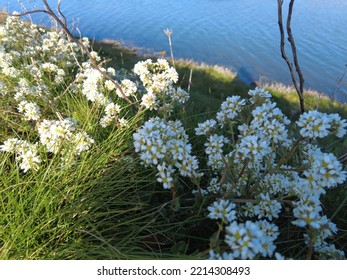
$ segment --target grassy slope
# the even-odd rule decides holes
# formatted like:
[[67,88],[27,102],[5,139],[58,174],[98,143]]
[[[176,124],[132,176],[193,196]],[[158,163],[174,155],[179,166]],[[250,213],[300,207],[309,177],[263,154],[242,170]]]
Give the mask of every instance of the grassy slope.
[[[0,226],[0,258],[7,259],[80,259],[193,258],[206,257],[209,245],[210,224],[202,210],[202,206],[182,197],[180,213],[171,213],[170,204],[171,194],[156,186],[153,172],[141,169],[139,163],[120,160],[119,156],[131,145],[131,129],[112,134],[89,154],[80,159],[80,163],[69,170],[62,169],[58,166],[50,165],[34,176],[27,174],[24,178],[18,170],[10,170],[7,163],[12,159],[1,153],[0,176],[1,190],[0,209],[2,214]],[[214,116],[225,96],[237,94],[245,97],[250,87],[239,81],[235,74],[217,67],[209,67],[188,61],[176,61],[182,87],[187,89],[191,68],[192,70],[191,99],[184,109],[189,117],[185,120],[187,128],[193,129],[198,122]],[[136,62],[145,58],[137,55],[135,50],[127,49],[113,42],[97,42],[94,47],[112,60],[111,65],[124,67],[130,71]],[[344,188],[328,197],[326,203],[331,209],[340,209],[329,214],[334,216],[342,229],[347,229],[346,196]],[[296,117],[298,105],[295,93],[282,93],[273,89],[274,98],[289,116]],[[84,116],[91,114],[87,105],[72,96],[67,96],[66,103],[78,107],[85,106],[80,116],[74,116],[87,127],[88,123]],[[347,106],[324,101],[320,103],[320,110],[330,112],[338,112],[347,119]],[[337,242],[342,248],[346,238],[346,234],[341,234]],[[341,154],[346,145],[337,145]],[[319,99],[314,99],[311,106],[316,107]],[[128,167],[132,167],[133,172],[129,173]],[[206,236],[200,229],[206,229]],[[201,255],[196,252],[205,253]]]

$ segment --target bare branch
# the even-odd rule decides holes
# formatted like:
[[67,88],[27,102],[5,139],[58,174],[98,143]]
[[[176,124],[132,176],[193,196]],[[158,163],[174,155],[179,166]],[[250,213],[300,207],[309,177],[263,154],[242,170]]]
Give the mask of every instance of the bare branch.
[[67,21],[65,16],[61,11],[61,7],[60,9],[61,4],[61,0],[58,0],[58,3],[57,8],[58,12],[63,19],[63,22],[66,27],[67,25]]
[[287,19],[287,23],[286,27],[288,35],[288,40],[290,43],[292,51],[295,68],[299,78],[299,83],[295,75],[293,64],[290,61],[285,51],[285,38],[283,22],[283,16],[282,12],[283,0],[278,0],[278,23],[281,37],[280,42],[280,46],[282,57],[286,62],[289,69],[293,84],[296,90],[299,97],[301,113],[305,112],[304,97],[304,81],[302,72],[298,62],[296,47],[294,39],[292,34],[291,27],[291,22],[292,14],[293,10],[294,0],[290,1]]
[[304,88],[304,81],[302,72],[299,64],[297,55],[296,46],[291,29],[291,21],[294,3],[294,0],[291,0],[289,6],[287,21],[287,27],[288,39],[291,45],[292,52],[293,56],[294,62],[295,67],[298,74],[299,80],[300,93],[303,94]]

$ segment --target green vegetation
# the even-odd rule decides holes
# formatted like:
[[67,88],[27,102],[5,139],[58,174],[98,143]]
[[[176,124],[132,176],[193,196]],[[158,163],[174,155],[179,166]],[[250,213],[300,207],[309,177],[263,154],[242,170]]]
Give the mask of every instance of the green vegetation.
[[[141,98],[149,91],[133,72],[134,64],[153,56],[147,55],[141,56],[135,51],[109,41],[94,42],[92,55],[97,62],[102,57],[106,58],[106,64],[99,64],[118,81],[131,80],[122,91],[131,98],[132,104],[127,103],[115,86],[99,74],[92,66],[85,53],[61,33],[52,32],[14,20],[0,26],[0,42],[4,47],[0,51],[0,252],[0,259],[207,259],[211,248],[223,249],[221,238],[225,235],[223,222],[217,223],[208,217],[208,207],[219,198],[220,193],[201,196],[201,189],[209,185],[211,174],[204,151],[204,141],[194,133],[199,123],[214,117],[225,99],[237,95],[248,100],[248,92],[255,88],[241,82],[234,73],[222,67],[202,65],[191,61],[177,60],[176,67],[179,77],[177,85],[190,92],[190,100],[178,106],[172,101],[172,116],[167,116],[169,112],[151,110],[140,104]],[[169,128],[170,120],[177,119],[181,121],[202,169],[206,174],[198,185],[194,180],[198,176],[193,172],[188,176],[175,176],[175,186],[165,190],[158,180],[158,170],[144,165],[134,145],[133,135],[158,114]],[[298,259],[309,258],[340,257],[339,253],[325,256],[321,251],[314,255],[311,248],[307,250],[303,235],[306,229],[293,226],[293,213],[284,209],[276,223],[282,230],[280,237],[275,243],[278,251],[286,257]],[[322,200],[324,214],[336,224],[339,232],[328,239],[340,251],[347,253],[347,185],[328,189]],[[299,118],[298,102],[294,91],[273,86],[268,88],[284,114],[294,122]],[[346,169],[347,139],[331,135],[313,142],[321,145],[323,152],[334,152],[342,163],[342,170]],[[306,95],[307,107],[328,113],[338,113],[347,119],[347,106],[313,94]],[[302,177],[305,170],[305,144],[310,145],[309,140],[293,151],[280,146],[277,155],[287,163],[299,168],[294,172]],[[252,178],[252,171],[242,160],[243,170],[233,161],[232,166],[221,170],[219,176],[233,177],[236,169],[240,175],[235,181],[242,179],[257,182],[258,178]],[[240,118],[249,121],[254,104],[246,104]],[[158,92],[163,109],[173,100]],[[235,149],[238,139],[231,127],[227,132],[235,143],[229,145]],[[155,69],[165,66],[149,64],[154,73],[163,71]],[[282,199],[292,207],[290,199],[296,199],[289,196]],[[137,86],[135,93],[130,90],[131,86]],[[12,144],[5,141],[16,138]],[[260,252],[255,258],[263,258]]]

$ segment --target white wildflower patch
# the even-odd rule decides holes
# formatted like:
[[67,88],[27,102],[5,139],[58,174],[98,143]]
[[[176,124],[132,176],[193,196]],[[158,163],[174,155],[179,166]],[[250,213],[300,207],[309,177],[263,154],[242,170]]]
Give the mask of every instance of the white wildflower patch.
[[24,114],[24,119],[29,120],[33,120],[35,121],[39,119],[41,114],[40,112],[40,108],[37,104],[33,102],[21,101],[18,106],[18,110],[19,112]]
[[219,125],[223,127],[225,125],[229,122],[234,120],[237,116],[241,110],[242,108],[246,103],[246,101],[239,96],[231,96],[233,97],[229,97],[222,103],[220,111],[217,113],[216,118],[219,124]]
[[188,137],[180,121],[166,121],[156,117],[148,121],[133,135],[135,150],[136,152],[140,153],[140,157],[146,166],[157,166],[158,172],[158,181],[163,183],[164,188],[172,188],[173,174],[177,170],[182,176],[197,177],[198,162],[196,157],[191,154],[191,146],[188,142]]
[[121,92],[118,88],[117,90],[117,94],[120,98],[124,98],[124,96],[128,97],[136,94],[137,90],[137,88],[136,84],[132,81],[128,79],[124,79],[120,84],[122,90]]
[[208,120],[202,123],[199,123],[197,128],[195,128],[195,131],[196,135],[204,135],[208,136],[213,131],[217,124],[217,122],[213,119],[209,120]]
[[298,119],[297,124],[300,128],[301,126],[300,133],[303,137],[316,138],[321,138],[326,137],[329,133],[331,126],[330,120],[327,114],[319,112],[316,110],[312,111],[306,112],[301,115],[299,121]]
[[121,111],[121,106],[112,102],[111,102],[107,104],[105,108],[105,114],[100,120],[100,124],[102,127],[106,127],[112,124],[115,124],[120,126],[123,127],[127,125],[127,121],[123,118],[119,118],[119,114]]
[[244,223],[238,223],[235,221],[226,227],[226,232],[225,241],[230,248],[230,251],[233,259],[252,259],[258,255],[265,257],[271,257],[274,253],[276,247],[273,242],[275,237],[271,234],[270,234],[266,227],[262,224],[255,222],[247,221]]
[[40,157],[39,157],[37,148],[37,144],[32,144],[24,140],[21,140],[17,138],[10,138],[3,143],[0,147],[0,151],[15,154],[15,158],[19,165],[21,169],[25,173],[31,169],[35,171],[39,169],[41,161]]
[[60,154],[65,161],[68,158],[72,158],[79,155],[84,151],[89,150],[91,146],[95,141],[84,132],[77,131],[77,125],[75,120],[70,119],[66,119],[62,121],[52,120],[43,120],[38,127],[38,132],[40,136],[40,141],[46,148],[50,152],[54,154]]
[[165,59],[158,59],[156,63],[150,59],[145,60],[137,63],[134,68],[134,73],[138,75],[146,90],[146,92],[141,99],[142,100],[141,105],[150,110],[157,110],[161,109],[169,112],[174,103],[177,102],[182,104],[187,102],[189,98],[189,94],[181,88],[179,86],[176,90],[173,85],[178,81],[178,72],[172,67],[169,64]]
[[250,101],[253,105],[254,104],[260,105],[267,102],[272,97],[270,93],[267,91],[265,89],[256,87],[254,90],[249,90],[248,94],[251,96]]
[[[311,234],[302,234],[309,244],[314,244],[317,255],[337,258],[341,256],[338,251],[324,245],[327,239],[337,232],[337,227],[324,215],[320,199],[327,189],[334,188],[346,181],[347,174],[342,165],[332,153],[324,153],[318,148],[306,142],[305,138],[322,138],[332,134],[342,138],[346,133],[346,122],[337,114],[330,115],[316,111],[310,111],[302,114],[296,124],[300,129],[301,138],[297,139],[291,137],[289,130],[290,121],[271,99],[271,95],[265,90],[257,88],[248,92],[251,98],[247,101],[238,96],[229,97],[222,104],[221,109],[216,115],[216,120],[211,119],[199,124],[195,129],[195,134],[206,137],[205,147],[206,161],[212,177],[204,190],[209,194],[217,197],[215,202],[208,207],[209,212],[208,216],[212,219],[222,219],[226,242],[230,248],[213,243],[210,255],[212,259],[227,259],[284,258],[280,253],[276,252],[274,242],[279,236],[280,229],[271,222],[283,219],[282,212],[284,217],[292,217],[291,223],[306,230]],[[228,219],[223,208],[235,212],[238,216]],[[229,201],[233,205],[232,210],[228,209]],[[295,157],[300,158],[299,162],[293,161]]]

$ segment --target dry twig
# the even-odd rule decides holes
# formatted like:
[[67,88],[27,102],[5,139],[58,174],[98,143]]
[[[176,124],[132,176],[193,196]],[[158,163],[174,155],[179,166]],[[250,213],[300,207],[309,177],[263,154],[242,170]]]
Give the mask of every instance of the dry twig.
[[[286,53],[285,48],[285,38],[283,22],[282,8],[283,4],[283,0],[278,0],[278,21],[280,32],[281,37],[280,41],[280,45],[282,57],[286,62],[288,66],[291,76],[293,84],[298,94],[300,103],[301,113],[305,113],[304,94],[304,80],[303,76],[298,60],[296,46],[293,35],[291,29],[291,20],[293,11],[294,1],[296,0],[290,0],[287,18],[286,24],[286,28],[288,36],[288,40],[290,44],[292,52],[294,64],[290,61]],[[297,73],[298,77],[296,77],[294,70],[294,66]]]

